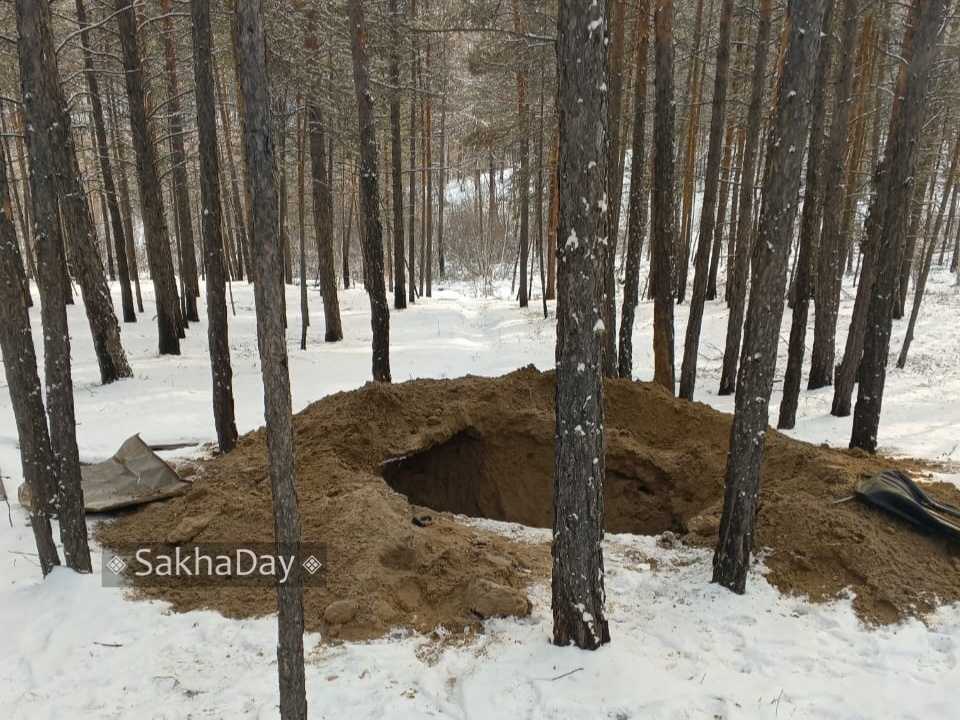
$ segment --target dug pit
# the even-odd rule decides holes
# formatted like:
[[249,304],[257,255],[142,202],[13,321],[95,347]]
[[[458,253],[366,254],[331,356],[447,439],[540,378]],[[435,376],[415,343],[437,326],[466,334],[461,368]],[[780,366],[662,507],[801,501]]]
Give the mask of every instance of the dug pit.
[[[411,503],[440,511],[543,528],[553,527],[553,507],[554,454],[552,428],[542,427],[539,433],[499,429],[487,434],[471,425],[444,442],[416,453],[386,461],[383,465],[383,476],[389,486],[406,497]],[[605,525],[607,532],[656,535],[667,531],[685,533],[687,518],[673,502],[678,490],[671,478],[658,466],[618,444],[607,452],[604,487]]]
[[[394,385],[372,384],[316,402],[294,417],[296,465],[303,542],[327,545],[326,585],[304,588],[306,627],[347,638],[374,638],[398,626],[428,631],[441,624],[454,631],[478,623],[477,610],[498,599],[518,613],[528,607],[522,595],[526,586],[549,579],[550,555],[548,543],[521,543],[463,522],[459,514],[551,527],[555,376],[528,368],[503,377],[413,381]],[[960,574],[952,546],[856,502],[831,503],[850,494],[857,477],[898,466],[921,478],[922,465],[805,444],[769,430],[762,468],[761,504],[757,521],[756,547],[766,548],[767,579],[783,590],[826,600],[852,589],[855,609],[866,619],[885,622],[929,611],[938,602],[960,602]],[[700,404],[680,401],[653,385],[614,379],[605,383],[607,470],[605,493],[607,531],[653,534],[671,530],[689,544],[711,547],[716,541],[731,417]],[[273,520],[264,430],[245,435],[232,453],[197,463],[197,480],[186,495],[129,512],[98,527],[98,537],[105,545],[182,540],[186,528],[197,542],[260,542],[272,540]],[[210,608],[232,617],[258,616],[276,611],[272,588],[201,587],[138,587],[138,595],[169,601],[176,610]],[[960,506],[960,493],[953,486],[926,482],[923,488],[943,502]],[[414,523],[423,513],[432,515],[432,523]]]

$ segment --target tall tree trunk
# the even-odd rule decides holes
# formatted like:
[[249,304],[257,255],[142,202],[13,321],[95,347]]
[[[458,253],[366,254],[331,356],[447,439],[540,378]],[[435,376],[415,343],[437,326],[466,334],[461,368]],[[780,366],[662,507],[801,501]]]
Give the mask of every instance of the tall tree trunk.
[[200,214],[203,249],[208,325],[208,339],[211,367],[214,422],[220,451],[224,453],[231,451],[237,443],[238,432],[236,427],[225,289],[227,277],[222,229],[222,211],[219,190],[219,160],[217,152],[217,142],[209,0],[191,0],[197,115],[202,210]]
[[817,261],[817,280],[813,287],[815,306],[814,338],[808,387],[812,390],[827,386],[833,383],[836,328],[843,274],[847,240],[842,231],[845,197],[855,191],[846,181],[845,165],[839,159],[845,155],[850,131],[855,53],[852,47],[858,28],[859,0],[843,0],[844,16],[842,38],[838,46],[840,57],[836,70],[835,95],[836,99],[825,158],[831,159],[825,163],[824,180],[823,230]]
[[285,305],[282,260],[279,239],[278,201],[274,175],[275,161],[271,124],[261,0],[237,0],[236,34],[238,58],[245,102],[243,127],[247,164],[250,169],[251,196],[256,198],[251,229],[254,287],[257,313],[257,332],[264,388],[265,417],[268,440],[268,459],[274,509],[274,531],[278,554],[292,558],[291,577],[285,582],[277,582],[278,618],[278,646],[277,651],[281,718],[292,720],[306,720],[307,714],[303,642],[304,625],[300,565],[300,524],[295,476],[291,399],[285,331]]
[[133,282],[136,300],[137,312],[144,314],[144,309],[139,272],[139,266],[135,244],[132,219],[132,211],[126,165],[126,159],[119,133],[120,124],[117,118],[116,100],[108,83],[106,87],[107,91],[107,105],[109,121],[109,126],[113,129],[110,137],[111,148],[116,159],[117,181],[117,197],[120,210],[128,264],[128,272]]
[[604,264],[605,270],[603,306],[603,321],[608,330],[605,336],[606,343],[603,362],[604,376],[617,377],[619,368],[616,329],[616,273],[615,266],[619,237],[623,171],[621,161],[621,125],[626,25],[626,0],[607,0],[609,65],[607,109],[608,114],[607,175],[607,219],[608,225],[607,242],[600,247],[605,256]]
[[70,341],[63,289],[69,281],[64,272],[63,246],[57,209],[58,193],[54,144],[62,141],[63,106],[59,101],[61,94],[51,28],[51,13],[47,0],[19,0],[15,3],[24,122],[31,130],[26,136],[30,168],[30,176],[44,341],[44,360],[47,412],[52,453],[58,477],[58,510],[65,560],[68,567],[86,573],[92,570],[83,503],[70,360]]
[[[686,332],[679,393],[682,399],[692,400],[694,395],[698,354],[704,307],[706,299],[713,231],[719,183],[730,50],[730,42],[733,8],[733,0],[722,0],[719,35],[709,135],[709,142],[704,195],[702,203],[695,267],[694,283]],[[682,287],[678,282],[678,290],[686,286],[686,273],[681,271]],[[692,146],[688,140],[688,154]]]
[[717,280],[722,249],[723,231],[727,223],[727,207],[730,196],[731,174],[733,160],[734,134],[736,123],[734,117],[729,117],[724,140],[722,167],[722,177],[719,184],[719,198],[717,203],[716,218],[712,231],[712,247],[706,293],[706,301],[716,300],[718,295]]
[[441,104],[440,127],[440,156],[437,229],[437,251],[439,278],[441,285],[441,290],[446,277],[444,238],[444,222],[446,198],[447,166],[446,110],[447,75],[448,71],[446,62],[446,40],[441,38],[441,59],[443,76],[440,100]]
[[[383,275],[382,229],[379,212],[379,180],[373,95],[370,90],[369,63],[362,0],[350,0],[348,5],[354,80],[358,112],[360,150],[360,202],[363,227],[360,234],[363,247],[365,285],[370,299],[373,337],[372,369],[374,381],[391,382],[389,355],[389,312]],[[413,279],[411,266],[410,288],[413,293]],[[411,174],[411,186],[415,183]]]
[[946,0],[915,0],[908,23],[907,38],[912,34],[912,42],[905,44],[901,62],[901,75],[883,162],[885,171],[877,195],[883,213],[879,223],[876,248],[877,260],[876,276],[867,314],[867,326],[872,329],[865,338],[850,446],[875,453],[891,332],[894,282],[907,221],[905,187],[911,183],[915,172],[920,133],[924,122],[928,91],[937,54],[937,41],[946,15]]
[[603,376],[605,334],[614,330],[605,326],[603,304],[606,269],[603,245],[609,229],[606,215],[607,175],[607,101],[606,4],[585,0],[559,0],[557,40],[558,107],[560,148],[559,161],[558,294],[556,364],[556,407],[552,601],[554,645],[565,646],[571,643],[582,649],[595,649],[610,640],[605,610],[603,550],[603,483],[605,475]]
[[404,265],[404,218],[403,214],[402,157],[399,56],[401,18],[397,0],[390,0],[389,7],[391,30],[391,45],[389,65],[389,74],[392,87],[390,94],[391,156],[391,170],[392,190],[394,274],[393,278],[394,302],[394,309],[405,309],[407,305]]
[[640,266],[647,221],[649,192],[644,175],[646,164],[645,109],[647,97],[647,68],[649,49],[650,0],[639,0],[637,10],[636,47],[636,67],[634,95],[634,123],[633,127],[628,216],[627,248],[618,350],[618,373],[621,378],[632,378],[633,352],[632,339],[636,309],[639,299],[639,282]]
[[679,251],[675,269],[676,277],[676,288],[675,293],[678,304],[684,302],[687,285],[692,227],[696,161],[703,87],[703,75],[700,57],[704,0],[698,0],[694,33],[692,67],[689,85],[691,101],[684,152],[684,173],[682,187],[681,212],[681,225],[679,237]]
[[555,129],[551,145],[550,166],[550,189],[547,254],[547,273],[546,300],[556,300],[556,257],[559,238],[557,234],[558,221],[559,151],[559,135],[557,130]]
[[719,539],[713,562],[713,581],[739,594],[744,592],[753,540],[760,487],[760,465],[764,447],[784,297],[784,289],[793,227],[797,212],[797,201],[810,113],[810,100],[825,0],[790,0],[788,8],[791,17],[788,43],[783,70],[779,80],[775,110],[769,133],[758,238],[752,257],[753,279],[731,429]]
[[[416,299],[416,279],[415,275],[416,259],[416,230],[415,226],[416,216],[416,165],[417,149],[416,145],[417,129],[416,115],[417,97],[416,93],[419,58],[418,51],[414,41],[411,48],[411,72],[409,153],[408,161],[409,165],[408,179],[409,183],[408,232],[408,259],[407,263],[408,279],[408,302],[412,304]],[[416,0],[409,0],[411,25],[417,21],[417,7]],[[364,201],[361,196],[361,211]],[[362,223],[367,227],[365,218]]]
[[0,298],[4,311],[0,316],[0,351],[15,419],[24,480],[31,492],[30,523],[37,548],[41,571],[44,577],[61,562],[53,538],[50,518],[53,510],[57,484],[57,463],[52,450],[44,408],[26,297],[21,290],[26,279],[16,239],[3,146],[0,142]]
[[734,254],[730,261],[733,265],[729,294],[729,313],[721,378],[718,395],[733,394],[736,384],[738,359],[740,351],[746,301],[749,265],[752,252],[754,229],[753,213],[758,151],[764,107],[763,98],[771,28],[772,0],[760,0],[760,12],[754,69],[748,113],[738,208],[739,213]]
[[[519,49],[516,61],[517,69],[516,74],[518,118],[517,136],[518,140],[519,170],[517,177],[519,208],[519,266],[520,272],[519,307],[528,307],[528,289],[527,266],[529,259],[529,153],[528,121],[529,109],[527,98],[525,58],[523,40],[519,39]],[[512,0],[514,28],[517,38],[522,38],[524,31],[521,17],[520,0]],[[612,332],[606,335],[612,338]]]
[[[432,136],[433,132],[432,119],[432,42],[428,33],[425,52],[425,71],[423,103],[424,129],[424,177],[424,223],[423,232],[426,242],[421,264],[421,283],[424,297],[432,297],[433,267],[433,194],[434,170]],[[425,12],[430,13],[430,0],[425,0]]]
[[50,130],[50,147],[61,214],[69,237],[73,264],[83,293],[85,310],[99,366],[101,382],[105,384],[133,376],[120,340],[120,331],[101,258],[93,216],[81,178],[79,162],[72,134],[72,121],[66,99],[61,86],[56,58],[50,56],[54,47],[51,27],[40,17],[50,11],[48,6],[34,10],[35,27],[39,34],[35,39],[45,57],[37,69],[44,75],[29,79],[51,95],[49,100],[34,106],[39,114],[26,118],[28,128],[35,122],[45,124]]
[[[812,272],[819,245],[823,204],[833,199],[824,196],[821,186],[821,176],[826,165],[824,153],[824,132],[826,121],[826,94],[827,76],[831,61],[831,34],[835,0],[826,0],[823,23],[824,33],[817,63],[814,84],[803,206],[801,213],[794,302],[792,312],[787,362],[777,428],[790,429],[795,426],[801,379],[810,301],[812,292]],[[833,159],[834,164],[842,169],[841,156]]]
[[175,216],[182,246],[182,265],[180,270],[184,285],[183,300],[186,321],[199,322],[197,303],[199,295],[198,273],[191,215],[185,146],[183,137],[185,132],[180,105],[180,93],[177,72],[177,62],[172,35],[174,31],[171,10],[171,0],[161,0],[161,8],[165,16],[163,22],[163,37],[167,91],[166,109],[170,135],[172,174],[174,193]]
[[674,67],[674,9],[673,0],[655,0],[655,99],[652,213],[652,260],[651,283],[654,305],[654,382],[663,385],[671,394],[675,394],[673,283],[674,248],[676,244],[674,177],[675,104],[673,75]]
[[298,122],[297,157],[298,176],[297,191],[298,228],[299,246],[299,271],[301,322],[301,350],[307,350],[307,335],[310,324],[307,282],[306,257],[306,176],[305,170],[306,160],[307,132],[307,114],[298,92],[297,107],[301,109]]
[[[864,231],[860,246],[862,265],[859,284],[842,360],[835,374],[835,385],[831,414],[840,417],[850,416],[852,409],[852,394],[860,374],[870,305],[877,273],[880,236],[890,188],[883,178],[889,171],[885,156],[883,160],[877,160],[871,165],[874,169],[874,190],[864,227]],[[898,62],[899,67],[895,89],[895,98],[891,108],[886,137],[891,138],[895,132],[896,124],[901,114],[907,76],[907,65],[899,60],[909,58],[913,48],[915,23],[908,21]],[[917,187],[923,184],[914,181],[899,189],[907,203],[901,210],[908,218],[917,199]],[[882,121],[875,122],[873,137],[876,145],[880,145]],[[878,111],[881,106],[881,98],[878,94],[875,107]],[[875,147],[875,155],[879,156],[879,150]]]
[[179,301],[174,273],[168,230],[164,217],[163,202],[155,147],[149,126],[146,108],[146,92],[137,36],[137,12],[133,0],[116,0],[117,14],[129,108],[140,195],[140,204],[150,272],[155,289],[160,354],[180,355],[180,337],[182,332],[179,315]]
[[83,0],[76,0],[77,19],[81,30],[80,34],[81,46],[83,53],[85,78],[90,97],[99,166],[103,182],[109,219],[115,244],[124,322],[136,322],[136,318],[126,248],[126,239],[111,165],[105,125],[104,114],[89,36],[89,25]]
[[320,108],[314,104],[309,104],[307,110],[312,179],[314,225],[317,239],[318,261],[318,271],[325,318],[325,342],[334,342],[342,340],[343,336],[335,271],[335,264],[333,246],[333,213],[331,179],[328,175],[325,142],[325,128]]
[[227,108],[227,100],[223,79],[217,72],[217,65],[214,61],[214,76],[217,92],[221,122],[223,126],[224,148],[224,153],[230,181],[230,192],[231,206],[237,233],[236,251],[237,279],[243,279],[245,267],[248,278],[252,278],[249,253],[250,237],[248,232],[249,224],[241,198],[241,192],[245,192],[241,187],[241,182],[237,172],[232,142],[232,135],[230,119],[230,113]]

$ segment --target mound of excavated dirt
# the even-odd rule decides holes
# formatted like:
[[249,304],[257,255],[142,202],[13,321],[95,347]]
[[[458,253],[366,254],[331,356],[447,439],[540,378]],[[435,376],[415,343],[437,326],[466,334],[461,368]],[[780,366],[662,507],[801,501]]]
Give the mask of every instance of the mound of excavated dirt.
[[[370,638],[399,625],[426,631],[441,623],[454,630],[477,622],[472,609],[500,601],[522,613],[526,607],[521,589],[550,573],[549,546],[523,544],[459,523],[451,512],[546,527],[552,524],[554,376],[528,368],[497,379],[420,380],[396,385],[370,385],[317,402],[295,417],[295,444],[303,542],[327,544],[326,586],[305,588],[306,626],[349,638]],[[927,611],[937,603],[960,601],[960,561],[947,541],[926,535],[857,502],[829,503],[850,494],[856,478],[905,464],[860,453],[812,446],[769,431],[764,455],[757,546],[772,549],[766,557],[770,580],[785,591],[808,594],[815,600],[835,597],[849,587],[856,594],[855,607],[867,619],[884,622]],[[681,402],[655,386],[620,380],[606,383],[607,477],[605,496],[607,531],[653,534],[672,530],[690,544],[713,545],[719,521],[730,418],[701,404]],[[131,512],[99,527],[98,538],[106,544],[176,541],[188,536],[199,542],[271,541],[273,524],[263,429],[244,436],[235,452],[199,463],[199,477],[187,495]],[[142,595],[170,601],[176,609],[212,608],[232,617],[256,616],[276,611],[273,588],[180,587],[140,587]],[[952,486],[930,482],[923,487],[944,502],[960,505],[960,493]],[[428,511],[433,523],[419,528],[411,519]],[[324,611],[329,621],[350,608],[343,626],[324,622]]]

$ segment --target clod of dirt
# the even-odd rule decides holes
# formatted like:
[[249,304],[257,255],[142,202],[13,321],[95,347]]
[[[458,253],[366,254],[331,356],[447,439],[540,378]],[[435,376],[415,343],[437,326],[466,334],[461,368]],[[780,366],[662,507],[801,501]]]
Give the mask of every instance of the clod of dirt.
[[359,609],[359,604],[357,600],[353,599],[335,601],[329,604],[324,611],[323,618],[326,623],[337,625],[342,625],[351,622],[356,616]]
[[[517,543],[493,532],[464,525],[452,512],[551,528],[554,419],[554,375],[527,368],[496,379],[419,380],[395,385],[372,385],[323,399],[295,416],[296,467],[303,542],[327,545],[325,586],[304,588],[307,629],[336,628],[344,639],[374,638],[399,625],[429,632],[440,623],[455,631],[477,623],[477,584],[502,586],[519,596],[529,583],[550,577],[549,545]],[[828,504],[850,494],[857,477],[896,467],[915,471],[921,465],[806,444],[768,430],[755,547],[767,549],[768,579],[783,590],[825,600],[852,589],[855,609],[866,619],[887,622],[928,611],[938,602],[960,602],[960,577],[951,545],[859,503]],[[607,531],[660,535],[669,532],[690,544],[713,546],[719,522],[730,418],[701,404],[679,401],[655,385],[615,380],[605,382],[607,459],[604,494]],[[199,463],[203,470],[187,495],[125,513],[98,529],[98,538],[106,544],[169,541],[185,518],[211,517],[192,539],[198,542],[269,542],[274,538],[264,430],[245,435],[234,452]],[[141,595],[168,600],[176,610],[212,608],[234,618],[274,613],[277,604],[272,587],[139,587]],[[341,627],[323,617],[332,602],[362,597],[352,620]],[[923,488],[943,502],[960,506],[960,494],[954,486],[926,482]],[[434,522],[420,528],[410,520],[426,513]]]
[[467,601],[470,611],[483,618],[503,616],[517,616],[521,617],[529,615],[532,608],[530,601],[524,594],[512,588],[483,579],[477,579],[470,583],[467,593]]

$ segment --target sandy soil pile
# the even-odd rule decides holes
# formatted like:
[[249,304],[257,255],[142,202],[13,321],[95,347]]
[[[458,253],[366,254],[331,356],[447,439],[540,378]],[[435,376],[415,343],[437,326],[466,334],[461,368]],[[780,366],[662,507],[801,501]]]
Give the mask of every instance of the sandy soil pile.
[[[477,623],[476,610],[504,604],[521,614],[527,609],[522,588],[550,574],[549,546],[522,544],[458,523],[452,512],[547,527],[552,523],[554,376],[528,368],[497,379],[420,380],[396,385],[372,385],[326,398],[295,416],[297,471],[304,542],[327,544],[326,586],[305,589],[306,626],[345,638],[373,638],[398,625],[428,632],[440,623],[454,630]],[[939,602],[960,602],[960,558],[948,542],[921,533],[858,502],[829,503],[850,494],[856,478],[898,466],[919,478],[922,465],[813,446],[769,431],[764,459],[757,542],[768,549],[769,579],[786,592],[807,593],[814,599],[832,598],[849,588],[856,594],[855,607],[868,620],[887,622],[929,610]],[[606,384],[607,476],[605,495],[608,531],[653,534],[671,531],[690,544],[713,545],[719,520],[730,417],[701,404],[678,401],[653,385],[617,380]],[[98,538],[107,545],[190,538],[204,542],[271,541],[273,524],[263,430],[246,435],[232,454],[199,463],[197,480],[188,495],[131,512],[99,527]],[[268,588],[149,587],[138,592],[172,602],[176,609],[213,608],[231,617],[257,616],[275,611],[274,591]],[[952,486],[930,482],[923,487],[942,501],[960,506],[960,493]],[[427,512],[434,521],[422,528],[411,521]]]

